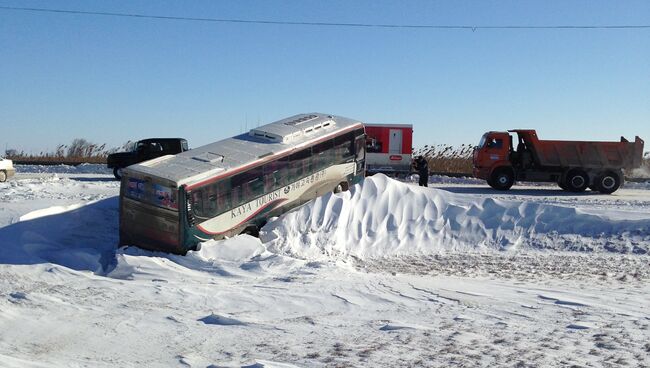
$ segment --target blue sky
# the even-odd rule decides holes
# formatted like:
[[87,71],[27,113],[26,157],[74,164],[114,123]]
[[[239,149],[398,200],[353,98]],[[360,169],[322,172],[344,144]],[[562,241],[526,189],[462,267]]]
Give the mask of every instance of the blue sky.
[[[476,143],[484,131],[514,128],[536,128],[542,138],[561,139],[617,140],[620,135],[650,139],[650,29],[496,30],[383,29],[208,23],[0,10],[0,149],[11,148],[37,153],[80,138],[117,147],[126,141],[155,136],[183,136],[194,147],[240,133],[248,128],[303,112],[324,112],[355,118],[368,123],[410,123],[415,126],[414,145]],[[650,25],[650,1],[224,1],[22,1],[0,0],[0,6],[33,7],[194,17],[333,22],[462,25]]]

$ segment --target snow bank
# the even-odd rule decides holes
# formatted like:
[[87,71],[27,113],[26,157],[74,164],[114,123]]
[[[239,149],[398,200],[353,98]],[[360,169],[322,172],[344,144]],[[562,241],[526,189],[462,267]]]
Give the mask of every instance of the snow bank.
[[386,256],[428,254],[446,251],[479,250],[541,249],[579,251],[604,251],[647,254],[650,240],[650,215],[632,220],[625,213],[601,210],[584,210],[541,203],[497,200],[490,198],[475,198],[431,188],[421,188],[396,181],[380,174],[368,178],[348,192],[323,196],[265,226],[260,237],[270,250],[303,258],[342,257],[373,258]]

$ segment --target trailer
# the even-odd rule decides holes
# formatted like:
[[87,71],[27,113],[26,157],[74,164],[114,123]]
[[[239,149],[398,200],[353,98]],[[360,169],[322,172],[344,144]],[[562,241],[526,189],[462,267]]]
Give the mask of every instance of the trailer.
[[382,173],[392,176],[398,176],[407,175],[411,172],[412,154],[412,141],[413,127],[409,124],[365,124],[366,138],[366,175],[372,175],[378,173]]
[[[632,143],[623,137],[618,141],[603,142],[581,141],[540,140],[535,130],[510,130],[506,132],[491,131],[484,134],[473,154],[473,173],[475,177],[485,179],[490,186],[499,190],[508,190],[517,181],[542,182],[556,182],[561,189],[573,192],[582,192],[588,188],[607,194],[614,193],[624,182],[623,170],[637,168],[642,164],[644,141],[637,136]],[[516,148],[513,143],[513,137],[511,133],[516,133]]]

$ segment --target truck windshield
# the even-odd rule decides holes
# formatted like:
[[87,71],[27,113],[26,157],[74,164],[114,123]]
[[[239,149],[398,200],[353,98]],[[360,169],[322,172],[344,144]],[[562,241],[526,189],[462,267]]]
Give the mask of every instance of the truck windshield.
[[485,133],[481,138],[479,143],[477,147],[479,148],[479,149],[484,147],[487,139],[487,135],[489,134]]

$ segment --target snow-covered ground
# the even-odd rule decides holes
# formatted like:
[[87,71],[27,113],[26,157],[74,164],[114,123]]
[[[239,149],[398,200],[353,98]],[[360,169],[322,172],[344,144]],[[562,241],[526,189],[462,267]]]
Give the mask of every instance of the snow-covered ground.
[[595,194],[568,194],[550,186],[518,186],[503,194],[473,179],[432,178],[431,189],[398,182],[379,175],[345,193],[324,196],[266,225],[260,239],[244,236],[204,243],[200,251],[181,256],[148,252],[134,248],[116,249],[119,185],[102,166],[78,168],[19,167],[17,176],[0,187],[0,367],[132,366],[257,367],[368,366],[649,366],[650,360],[650,191],[643,186],[627,186],[610,196]]

